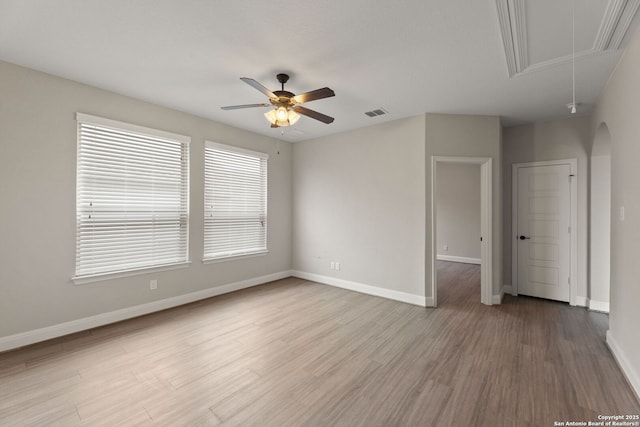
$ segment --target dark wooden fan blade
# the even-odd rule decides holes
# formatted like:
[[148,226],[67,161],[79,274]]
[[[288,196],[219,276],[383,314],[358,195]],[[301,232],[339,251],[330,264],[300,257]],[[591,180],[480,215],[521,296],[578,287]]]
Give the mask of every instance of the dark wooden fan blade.
[[276,98],[276,95],[271,91],[267,88],[255,80],[250,78],[242,77],[241,80],[258,90],[270,98]]
[[320,121],[326,124],[331,124],[334,120],[334,118],[323,114],[313,110],[297,105],[291,108],[298,113],[312,118]]
[[331,89],[327,87],[319,89],[297,95],[292,98],[293,102],[299,104],[330,97],[335,96],[335,92]]
[[271,105],[271,104],[262,103],[260,104],[251,104],[241,105],[229,106],[221,107],[221,109],[226,110],[230,110],[247,108],[260,107],[267,107]]

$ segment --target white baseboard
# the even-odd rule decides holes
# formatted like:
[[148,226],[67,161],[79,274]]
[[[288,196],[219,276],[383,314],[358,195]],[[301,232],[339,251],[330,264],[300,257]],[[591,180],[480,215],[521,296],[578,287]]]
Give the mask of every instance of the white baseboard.
[[502,303],[505,294],[512,294],[512,289],[510,285],[503,285],[503,286],[499,294],[494,294],[492,297],[492,305],[498,305]]
[[0,351],[5,351],[85,330],[136,317],[223,294],[251,287],[292,276],[291,271],[283,271],[267,275],[228,284],[173,297],[96,315],[38,329],[8,336],[0,337]]
[[403,302],[424,307],[433,306],[433,298],[428,298],[423,296],[396,291],[369,285],[321,275],[294,270],[292,273],[293,276],[307,280],[337,287],[357,292]]
[[576,306],[585,307],[589,307],[589,302],[588,298],[579,296],[576,296],[575,305]]
[[455,256],[443,255],[438,254],[435,259],[442,261],[446,261],[462,263],[475,264],[480,265],[481,263],[481,259],[479,258],[475,258]]
[[589,304],[588,306],[590,310],[595,311],[607,313],[609,313],[609,302],[605,302],[592,300],[589,300]]
[[[584,297],[577,296],[576,299],[575,306],[588,307],[590,308],[590,302],[588,298]],[[503,285],[503,295],[508,294],[516,296],[512,285],[505,285],[507,284]],[[606,311],[599,308],[598,309],[594,309],[594,310],[599,311]],[[606,312],[608,312],[608,302],[607,304],[607,308]]]
[[496,294],[492,295],[492,305],[500,305],[502,302],[504,297],[505,291],[505,286],[503,286],[499,294]]
[[640,375],[629,361],[629,360],[617,343],[612,334],[607,329],[606,336],[606,342],[615,359],[632,388],[638,400],[640,401]]
[[505,294],[513,295],[513,290],[511,285],[503,285],[503,286],[500,293],[498,294],[494,294],[492,297],[492,304],[494,305],[498,305],[502,303]]

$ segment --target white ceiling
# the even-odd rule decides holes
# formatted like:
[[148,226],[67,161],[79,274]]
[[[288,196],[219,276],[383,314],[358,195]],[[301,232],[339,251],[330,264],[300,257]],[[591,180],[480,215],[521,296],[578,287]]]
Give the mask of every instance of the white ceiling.
[[[299,141],[427,112],[502,116],[505,126],[569,116],[566,104],[571,102],[572,0],[482,0],[470,1],[400,0],[300,0],[296,1],[226,0],[0,0],[0,59],[274,137],[280,137],[280,129],[270,129],[262,108],[222,111],[220,106],[266,102],[266,97],[239,79],[250,76],[274,91],[280,88],[274,75],[284,71],[292,76],[285,88],[298,94],[328,85],[337,96],[304,105],[336,118],[329,126],[306,117],[290,128],[284,128],[284,140]],[[576,0],[576,92],[582,115],[589,112],[623,51],[627,27],[634,28],[639,0]],[[381,107],[389,113],[372,119],[363,113]]]

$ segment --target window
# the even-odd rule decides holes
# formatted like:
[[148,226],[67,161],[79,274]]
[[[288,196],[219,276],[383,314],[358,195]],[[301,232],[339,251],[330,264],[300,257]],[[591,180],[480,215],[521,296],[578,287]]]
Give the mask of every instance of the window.
[[76,213],[77,218],[76,253],[76,284],[88,278],[100,278],[117,273],[123,275],[142,269],[176,267],[188,262],[188,192],[189,180],[188,160],[189,137],[182,136],[78,113],[78,147]]
[[204,259],[208,260],[263,253],[267,252],[267,154],[247,150],[207,141],[205,145],[205,186]]

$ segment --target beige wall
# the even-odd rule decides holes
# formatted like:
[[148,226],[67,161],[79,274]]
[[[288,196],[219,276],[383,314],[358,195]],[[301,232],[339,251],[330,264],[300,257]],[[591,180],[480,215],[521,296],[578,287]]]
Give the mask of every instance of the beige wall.
[[469,164],[441,162],[437,167],[436,178],[437,216],[437,257],[460,258],[461,263],[468,259],[479,261],[481,256],[480,251],[480,207],[480,166],[475,164]]
[[[638,329],[640,322],[640,288],[638,284],[640,276],[640,264],[638,257],[640,250],[640,170],[638,162],[640,158],[640,121],[638,117],[638,105],[640,98],[640,30],[638,26],[630,39],[627,49],[604,89],[594,111],[591,126],[593,134],[605,122],[611,137],[611,169],[612,173],[611,212],[611,266],[609,331],[608,342],[614,348],[614,352],[623,365],[627,375],[636,391],[640,396],[640,344]],[[621,220],[618,213],[621,207],[625,207],[625,219]]]
[[577,209],[578,233],[577,239],[578,251],[578,276],[577,293],[579,305],[586,305],[588,293],[587,288],[587,238],[588,224],[587,205],[588,167],[588,155],[591,143],[590,130],[590,117],[574,117],[561,120],[504,128],[504,160],[503,164],[504,184],[503,192],[504,196],[503,217],[504,228],[503,241],[504,254],[503,277],[506,285],[511,285],[512,240],[516,237],[511,235],[512,195],[512,165],[516,163],[568,159],[576,158],[578,163],[577,182],[578,191],[577,198],[578,205]]
[[[275,152],[276,140],[200,118],[6,63],[0,62],[0,281],[0,338],[15,334],[240,281],[290,270],[291,255],[291,145],[281,142],[279,156]],[[90,114],[191,136],[190,231],[189,253],[192,263],[189,268],[74,286],[70,279],[75,273],[75,210],[76,126],[75,115],[78,111]],[[203,144],[205,139],[269,153],[268,188],[269,210],[268,255],[207,265],[202,264],[203,225]],[[158,279],[158,290],[149,291],[149,278]]]
[[[327,137],[295,144],[293,148],[294,215],[293,238],[293,268],[298,271],[425,298],[427,305],[431,299],[431,156],[492,157],[494,162],[493,179],[494,210],[493,227],[494,241],[493,264],[494,275],[493,294],[499,294],[501,287],[501,231],[500,154],[501,132],[499,118],[493,117],[427,114],[422,116],[399,120]],[[330,269],[331,261],[340,261],[341,271]]]
[[611,155],[596,155],[592,153],[590,160],[590,196],[589,263],[589,306],[600,311],[609,311],[608,307],[610,291],[610,262],[611,197]]
[[[493,295],[499,295],[502,289],[502,200],[501,183],[502,175],[501,166],[501,127],[499,118],[491,116],[474,116],[431,114],[426,114],[426,143],[425,154],[426,158],[427,224],[431,224],[431,160],[433,156],[489,157],[493,159],[493,189],[493,218],[492,222],[493,236],[493,249],[492,258],[493,282],[492,291]],[[431,260],[433,256],[431,252],[431,227],[427,227],[426,234],[426,266],[427,296],[431,298]]]
[[[425,205],[424,116],[389,122],[314,140],[293,144],[294,217],[293,230],[293,269],[299,271],[420,297],[424,295]],[[340,271],[330,269],[331,261],[341,263]]]

